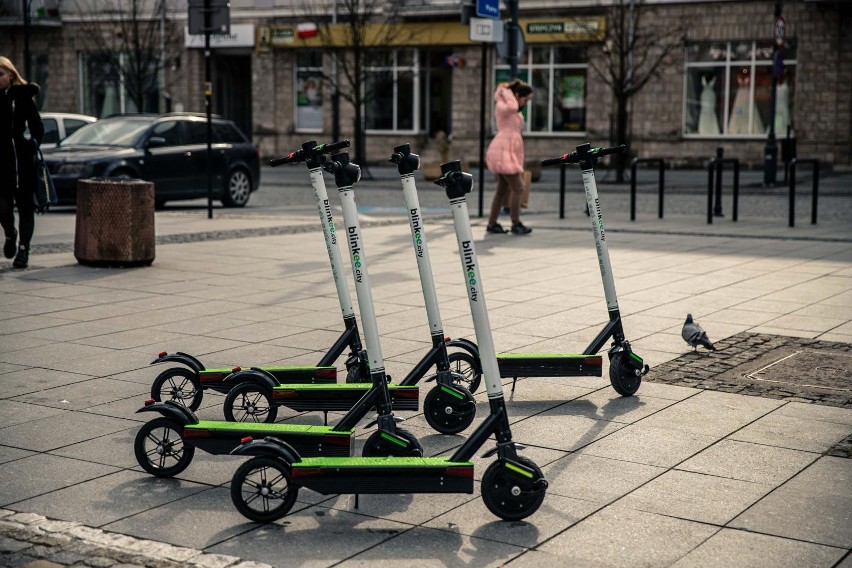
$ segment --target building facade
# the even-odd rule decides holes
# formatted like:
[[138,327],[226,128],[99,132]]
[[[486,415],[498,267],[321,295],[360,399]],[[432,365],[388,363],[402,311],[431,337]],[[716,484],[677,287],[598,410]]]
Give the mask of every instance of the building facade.
[[[532,159],[558,155],[585,141],[601,146],[616,141],[617,113],[612,74],[622,69],[618,56],[626,36],[638,44],[625,64],[635,72],[632,88],[658,60],[657,72],[627,101],[628,133],[632,152],[639,157],[664,157],[675,165],[703,165],[720,147],[747,167],[762,167],[768,131],[772,126],[779,141],[794,139],[797,155],[839,167],[852,167],[852,5],[839,1],[694,0],[590,1],[526,0],[520,3],[519,22],[523,35],[516,74],[536,88],[532,103],[525,110],[527,156]],[[310,139],[352,138],[356,117],[353,87],[360,88],[360,120],[366,132],[365,153],[368,162],[385,162],[395,144],[408,143],[427,160],[440,161],[436,135],[452,134],[449,157],[475,163],[479,160],[481,121],[486,144],[493,134],[491,115],[493,86],[510,75],[506,43],[471,42],[469,26],[461,23],[459,1],[405,0],[394,2],[359,28],[362,40],[353,39],[347,2],[327,3],[325,13],[309,13],[320,4],[295,0],[231,1],[230,33],[211,36],[212,111],[233,120],[251,137],[264,157],[287,153]],[[205,111],[205,58],[203,36],[188,35],[186,0],[150,4],[137,0],[139,18],[160,27],[149,48],[158,50],[165,63],[141,109],[124,93],[121,79],[92,54],[87,24],[94,19],[110,28],[110,15],[92,5],[77,14],[55,0],[34,0],[29,24],[25,30],[18,0],[2,0],[0,15],[0,52],[20,63],[29,44],[29,79],[45,85],[40,108],[55,112],[80,112],[97,116],[142,110]],[[363,41],[364,67],[351,82],[353,42]],[[783,19],[783,36],[776,38],[777,8]],[[642,42],[653,38],[658,42],[645,52]],[[663,46],[676,45],[661,61]],[[782,56],[775,58],[776,40]]]

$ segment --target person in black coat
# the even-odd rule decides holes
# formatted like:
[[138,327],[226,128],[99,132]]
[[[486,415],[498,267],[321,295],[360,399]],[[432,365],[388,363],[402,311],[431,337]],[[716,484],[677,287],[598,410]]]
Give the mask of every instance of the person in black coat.
[[[13,268],[27,268],[30,244],[34,229],[36,176],[35,157],[44,133],[44,128],[34,99],[39,91],[38,85],[26,82],[9,59],[0,55],[0,222],[5,234],[3,250],[5,258],[14,258]],[[16,205],[19,218],[19,231],[15,229],[14,209]]]

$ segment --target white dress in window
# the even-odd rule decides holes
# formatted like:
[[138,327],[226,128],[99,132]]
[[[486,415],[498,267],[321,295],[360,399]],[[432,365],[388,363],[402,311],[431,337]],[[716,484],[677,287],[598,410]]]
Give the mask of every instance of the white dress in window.
[[728,134],[761,134],[765,133],[765,128],[759,115],[756,108],[751,108],[752,122],[753,129],[749,129],[749,105],[750,83],[748,77],[742,78],[738,78],[738,86],[733,103],[729,120],[728,130]]
[[717,77],[714,77],[708,81],[702,77],[703,89],[700,96],[700,111],[698,125],[698,133],[706,135],[716,135],[720,134],[719,122],[716,113],[716,94],[714,88]]

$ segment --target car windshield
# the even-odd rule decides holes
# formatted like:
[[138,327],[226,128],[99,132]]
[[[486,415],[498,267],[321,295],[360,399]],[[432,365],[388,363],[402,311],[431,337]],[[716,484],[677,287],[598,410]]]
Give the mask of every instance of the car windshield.
[[63,140],[61,146],[76,145],[104,145],[130,147],[135,146],[143,135],[151,125],[151,121],[136,119],[108,119],[89,124],[81,128]]

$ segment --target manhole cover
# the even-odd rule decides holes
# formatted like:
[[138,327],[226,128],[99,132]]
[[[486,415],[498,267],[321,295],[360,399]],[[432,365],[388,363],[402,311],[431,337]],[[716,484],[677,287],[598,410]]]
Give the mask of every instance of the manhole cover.
[[852,392],[852,356],[842,353],[818,352],[807,350],[800,350],[779,358],[773,353],[775,360],[753,371],[744,374],[744,378],[757,381],[763,381],[800,388],[825,389],[846,392]]

